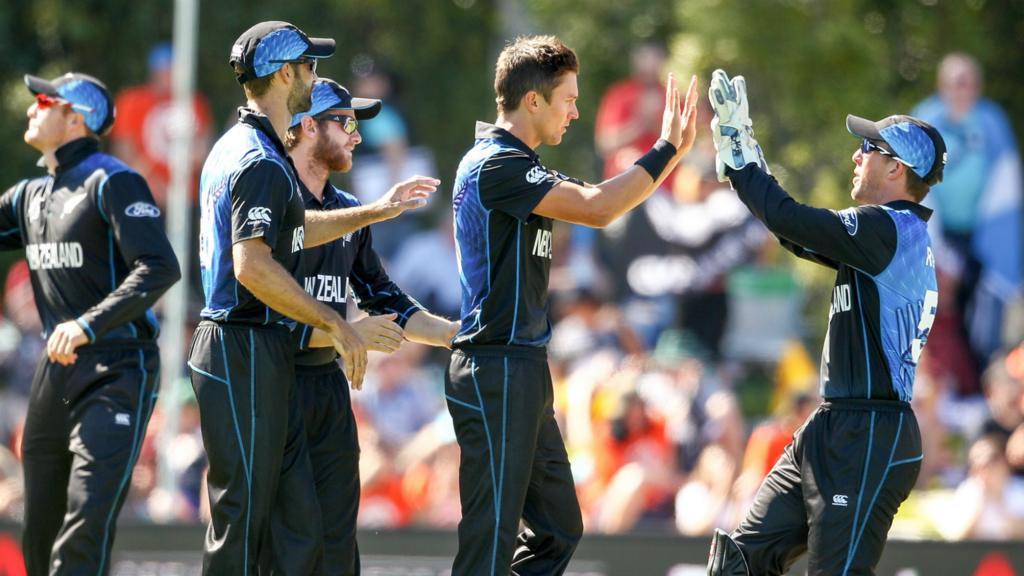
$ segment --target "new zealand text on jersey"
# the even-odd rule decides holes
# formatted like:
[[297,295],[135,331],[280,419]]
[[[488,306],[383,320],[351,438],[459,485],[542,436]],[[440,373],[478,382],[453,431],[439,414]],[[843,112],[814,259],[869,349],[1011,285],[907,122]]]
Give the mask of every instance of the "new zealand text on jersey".
[[345,303],[348,292],[348,278],[332,275],[318,274],[315,276],[308,276],[304,278],[304,285],[305,291],[319,301],[329,303]]
[[81,244],[77,242],[51,242],[47,243],[27,244],[26,249],[26,257],[31,270],[74,268],[80,268],[83,264],[83,253]]

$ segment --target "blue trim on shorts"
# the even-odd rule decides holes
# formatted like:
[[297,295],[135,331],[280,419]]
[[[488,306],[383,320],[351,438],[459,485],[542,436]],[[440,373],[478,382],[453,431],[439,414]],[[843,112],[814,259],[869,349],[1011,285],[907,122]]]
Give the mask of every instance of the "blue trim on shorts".
[[471,365],[470,370],[480,405],[481,417],[484,425],[485,435],[487,439],[490,462],[492,482],[492,489],[495,513],[494,533],[492,551],[492,563],[491,574],[494,574],[496,567],[496,557],[498,544],[500,513],[500,494],[498,490],[498,484],[495,471],[494,452],[494,448],[489,429],[487,418],[479,385],[475,374],[476,370],[475,361],[471,358]]

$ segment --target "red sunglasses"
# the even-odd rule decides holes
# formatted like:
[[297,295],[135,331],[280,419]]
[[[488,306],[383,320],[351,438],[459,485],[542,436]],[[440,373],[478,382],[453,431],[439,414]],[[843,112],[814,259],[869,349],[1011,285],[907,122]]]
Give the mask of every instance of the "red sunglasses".
[[46,109],[55,106],[65,106],[80,112],[93,112],[92,108],[87,106],[70,102],[61,98],[54,97],[43,93],[36,94],[36,104],[39,109]]

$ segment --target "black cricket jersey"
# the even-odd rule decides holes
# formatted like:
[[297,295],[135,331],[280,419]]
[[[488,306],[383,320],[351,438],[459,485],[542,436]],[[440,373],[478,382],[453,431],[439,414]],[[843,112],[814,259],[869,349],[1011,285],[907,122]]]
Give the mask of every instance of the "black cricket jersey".
[[[347,318],[347,300],[350,285],[358,307],[372,315],[397,313],[396,321],[402,328],[415,312],[424,309],[421,305],[403,292],[388,276],[382,262],[372,246],[371,228],[367,226],[328,243],[305,249],[299,281],[312,297],[336,310],[343,318]],[[310,210],[327,210],[358,207],[360,203],[355,197],[334,187],[330,182],[326,183],[322,195],[322,201],[317,199],[300,180],[299,185],[305,207]],[[297,343],[296,365],[317,366],[332,362],[338,357],[335,348],[308,348],[313,329],[310,325],[299,324],[294,332]]]
[[25,249],[35,299],[46,338],[57,324],[76,318],[91,342],[152,341],[159,335],[159,325],[150,307],[181,276],[178,262],[164,232],[161,214],[144,179],[120,160],[99,151],[97,139],[86,137],[65,144],[56,151],[56,173],[22,181],[0,196],[0,249]]
[[234,243],[260,237],[272,248],[272,257],[298,280],[304,239],[304,208],[293,164],[267,117],[251,109],[239,108],[239,122],[217,141],[204,164],[200,182],[200,265],[205,304],[200,317],[210,320],[251,325],[295,325],[293,321],[258,300],[234,278],[232,248]]
[[550,190],[564,179],[584,184],[544,167],[534,151],[508,131],[487,123],[476,122],[475,145],[461,159],[454,184],[453,203],[456,250],[462,293],[461,316],[462,327],[452,343],[455,348],[461,345],[511,345],[544,347],[550,338],[551,330],[548,314],[548,283],[552,254],[552,219],[533,214],[533,210]]
[[917,362],[934,320],[938,298],[934,258],[927,230],[931,210],[914,202],[896,201],[881,205],[865,205],[836,211],[805,206],[792,199],[773,178],[752,164],[740,170],[727,172],[740,198],[780,241],[782,245],[799,257],[833,268],[837,273],[829,313],[829,325],[822,352],[821,369],[821,395],[827,399],[853,398],[858,399],[911,401]]

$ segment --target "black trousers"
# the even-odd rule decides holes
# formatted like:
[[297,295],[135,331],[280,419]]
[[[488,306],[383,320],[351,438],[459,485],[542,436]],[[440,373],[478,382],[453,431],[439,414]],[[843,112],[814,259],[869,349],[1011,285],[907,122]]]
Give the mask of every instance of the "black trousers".
[[[453,567],[452,576],[559,575],[565,571],[582,534],[582,519],[564,443],[554,417],[552,381],[543,348],[473,346],[454,351],[446,379],[446,396],[461,451],[459,482],[462,516],[458,529],[458,550]],[[527,529],[518,533],[521,518]]]
[[872,575],[881,556],[894,515],[916,482],[922,457],[920,434],[915,415],[907,403],[858,400],[837,400],[823,403],[796,435],[764,481],[746,518],[732,535],[746,557],[753,575],[783,575],[801,553],[808,552],[808,575]]
[[[315,485],[315,491],[323,532],[324,549],[322,561],[312,573],[336,576],[355,576],[361,572],[356,534],[356,526],[360,497],[359,459],[360,453],[355,419],[352,410],[348,383],[338,364],[333,362],[322,366],[296,366],[296,393],[300,410],[299,427],[304,432]],[[274,541],[279,540],[281,524],[274,521]]]
[[[297,396],[292,393],[294,385],[293,345],[289,333],[283,329],[220,324],[204,320],[194,332],[189,362],[192,382],[199,405],[202,435],[209,462],[207,481],[212,518],[206,534],[203,570],[208,575],[311,574],[322,550],[321,528],[316,508],[311,469],[301,426],[288,426],[300,420]],[[275,519],[288,527],[287,537],[271,539],[271,513],[275,506],[281,515]]]
[[22,443],[25,487],[25,518],[23,548],[27,571],[30,576],[55,575],[104,575],[110,571],[110,555],[118,515],[129,488],[131,476],[157,396],[159,377],[159,356],[155,345],[114,347],[106,345],[79,347],[77,361],[69,367],[51,363],[45,355],[41,358],[34,377]]

